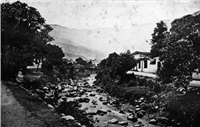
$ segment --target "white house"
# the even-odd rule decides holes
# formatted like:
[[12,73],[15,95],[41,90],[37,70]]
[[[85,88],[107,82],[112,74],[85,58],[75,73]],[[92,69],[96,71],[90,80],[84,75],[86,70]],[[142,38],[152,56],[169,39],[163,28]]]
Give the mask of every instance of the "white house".
[[160,65],[159,59],[158,57],[152,58],[150,57],[150,53],[148,52],[141,52],[137,51],[133,53],[135,59],[139,61],[138,62],[135,68],[134,69],[134,70],[142,72],[155,73],[156,73],[157,69]]
[[[138,61],[138,62],[135,68],[132,69],[135,71],[141,72],[152,73],[156,73],[157,69],[161,64],[159,60],[159,57],[151,58],[151,56],[150,52],[141,52],[137,51],[133,53],[134,58]],[[193,80],[194,79],[200,80],[200,74],[196,73],[193,73],[192,78],[193,76]]]

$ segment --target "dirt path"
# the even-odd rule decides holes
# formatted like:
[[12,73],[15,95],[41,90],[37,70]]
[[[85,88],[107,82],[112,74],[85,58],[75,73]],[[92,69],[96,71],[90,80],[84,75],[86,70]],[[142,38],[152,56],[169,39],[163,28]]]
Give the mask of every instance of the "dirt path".
[[1,83],[1,121],[2,119],[1,123],[2,127],[31,127],[42,126],[41,122],[30,115],[30,113],[23,108],[15,98],[13,95],[13,94],[5,85]]
[[8,83],[2,83],[1,81],[1,127],[62,127],[67,125],[71,125],[68,122],[61,120],[61,116],[47,106],[44,102],[33,96],[26,91],[21,88],[17,85],[15,85]]

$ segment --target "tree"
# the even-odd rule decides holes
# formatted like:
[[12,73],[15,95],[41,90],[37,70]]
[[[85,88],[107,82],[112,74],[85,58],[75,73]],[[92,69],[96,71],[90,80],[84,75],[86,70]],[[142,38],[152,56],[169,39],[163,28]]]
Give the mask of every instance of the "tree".
[[192,79],[192,73],[194,73],[194,70],[200,68],[200,12],[197,12],[196,14],[190,15],[185,16],[179,19],[177,19],[172,22],[172,26],[170,30],[170,33],[166,36],[164,40],[165,46],[162,54],[159,55],[162,63],[161,69],[159,70],[158,74],[163,81],[166,82],[174,82],[176,85],[184,87],[187,93],[187,87]]
[[9,3],[3,3],[1,6],[1,40],[2,44],[1,49],[1,57],[2,65],[1,63],[2,73],[2,78],[5,79],[14,79],[17,75],[17,74],[20,69],[24,69],[30,64],[32,64],[33,60],[39,56],[43,56],[42,55],[38,55],[42,52],[42,50],[38,51],[38,50],[42,42],[43,44],[42,45],[46,45],[46,42],[52,41],[53,38],[48,35],[48,34],[52,29],[50,26],[45,23],[45,20],[35,8],[31,7],[24,3],[18,1],[11,4]]
[[130,52],[130,51],[125,52],[127,53],[121,53],[119,56],[117,53],[113,53],[109,54],[108,58],[102,60],[98,66],[97,77],[96,75],[97,82],[102,82],[106,80],[107,81],[112,81],[119,80],[119,82],[123,81],[120,79],[125,79],[124,77],[126,76],[126,72],[131,69],[135,67],[136,66],[136,62],[133,56]]
[[152,46],[151,49],[151,53],[152,57],[156,57],[160,55],[161,53],[162,55],[163,49],[165,46],[164,40],[167,34],[168,34],[167,29],[167,28],[166,24],[162,21],[161,20],[158,24],[157,22],[157,27],[155,28],[153,33],[152,36],[151,42]]

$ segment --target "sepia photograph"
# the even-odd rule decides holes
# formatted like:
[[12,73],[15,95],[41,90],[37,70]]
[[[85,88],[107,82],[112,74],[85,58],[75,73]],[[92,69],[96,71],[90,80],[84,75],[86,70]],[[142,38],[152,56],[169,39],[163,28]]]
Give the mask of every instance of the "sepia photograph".
[[1,0],[1,110],[1,127],[200,127],[200,0]]

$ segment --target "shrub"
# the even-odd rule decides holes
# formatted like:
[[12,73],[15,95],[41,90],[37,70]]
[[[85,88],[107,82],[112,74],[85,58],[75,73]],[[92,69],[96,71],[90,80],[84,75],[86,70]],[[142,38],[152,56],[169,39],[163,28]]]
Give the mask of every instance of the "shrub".
[[165,94],[162,101],[163,103],[164,108],[168,115],[166,116],[168,117],[170,121],[175,121],[172,123],[170,123],[174,126],[178,126],[177,124],[182,127],[193,127],[200,126],[199,120],[200,116],[200,100],[198,95],[197,94],[193,94],[194,91],[193,90],[192,94],[186,95],[176,96],[178,95],[174,92],[168,92],[168,94]]
[[44,81],[42,77],[42,76],[29,75],[25,75],[23,78],[25,87],[31,89],[29,88],[34,89],[40,88],[44,83]]

